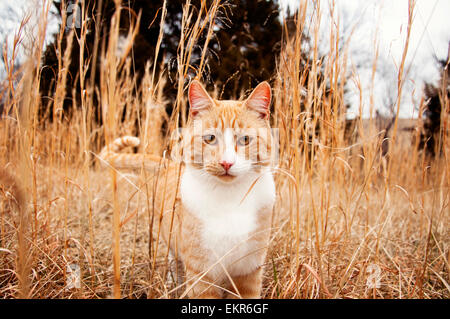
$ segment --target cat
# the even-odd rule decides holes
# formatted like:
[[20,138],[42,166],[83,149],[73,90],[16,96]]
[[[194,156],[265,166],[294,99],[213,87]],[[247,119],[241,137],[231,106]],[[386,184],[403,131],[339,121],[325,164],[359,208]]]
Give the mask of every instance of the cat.
[[176,160],[162,160],[155,155],[118,153],[126,146],[139,146],[139,138],[127,136],[119,138],[101,151],[100,158],[116,168],[153,168],[158,161],[161,166],[155,193],[155,214],[160,216],[160,229],[165,242],[169,245],[171,253],[183,267],[187,297],[193,298],[261,298],[263,266],[268,247],[271,227],[271,217],[276,195],[274,179],[272,173],[273,158],[270,122],[271,86],[266,82],[260,83],[245,100],[216,100],[209,95],[200,82],[194,79],[189,86],[188,97],[190,107],[187,125],[181,132],[182,165]]

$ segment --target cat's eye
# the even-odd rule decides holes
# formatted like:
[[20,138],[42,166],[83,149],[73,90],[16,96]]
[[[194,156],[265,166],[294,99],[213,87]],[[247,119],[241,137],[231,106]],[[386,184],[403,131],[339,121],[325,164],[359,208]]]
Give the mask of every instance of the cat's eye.
[[246,135],[239,137],[237,141],[238,144],[242,146],[246,146],[250,144],[251,140],[252,140],[250,136]]
[[217,141],[216,136],[212,134],[207,134],[209,135],[204,135],[203,137],[203,141],[207,144],[214,145]]

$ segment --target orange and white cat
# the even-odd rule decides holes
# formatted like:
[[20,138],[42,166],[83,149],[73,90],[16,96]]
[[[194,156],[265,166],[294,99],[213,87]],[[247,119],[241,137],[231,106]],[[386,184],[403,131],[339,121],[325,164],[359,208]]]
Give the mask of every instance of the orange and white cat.
[[[182,133],[183,160],[181,165],[175,161],[166,161],[159,174],[155,198],[156,214],[161,217],[161,232],[173,255],[182,264],[185,275],[188,296],[192,298],[215,298],[230,297],[261,298],[263,265],[268,247],[271,225],[271,215],[275,199],[275,185],[272,173],[272,136],[270,132],[269,116],[271,99],[271,88],[267,82],[260,83],[245,101],[212,99],[198,81],[193,81],[189,88],[190,113],[188,122]],[[134,137],[124,137],[118,139],[102,151],[100,157],[114,167],[119,168],[151,167],[158,159],[151,155],[118,153],[124,146],[138,146],[139,140]]]

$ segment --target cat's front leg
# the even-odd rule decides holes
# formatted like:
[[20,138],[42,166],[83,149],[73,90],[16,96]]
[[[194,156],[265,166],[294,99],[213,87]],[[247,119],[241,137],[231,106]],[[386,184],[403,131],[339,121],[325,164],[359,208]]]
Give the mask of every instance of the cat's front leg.
[[262,272],[262,267],[258,267],[257,269],[247,274],[238,276],[232,276],[233,282],[238,291],[237,292],[230,282],[230,290],[235,292],[235,295],[228,293],[226,297],[232,299],[240,297],[244,299],[257,299],[261,298],[262,275],[263,271]]

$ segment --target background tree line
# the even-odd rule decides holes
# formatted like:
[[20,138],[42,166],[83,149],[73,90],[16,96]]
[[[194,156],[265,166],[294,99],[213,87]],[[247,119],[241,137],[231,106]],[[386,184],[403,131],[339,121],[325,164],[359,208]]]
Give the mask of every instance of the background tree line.
[[[285,36],[295,33],[295,26],[291,21],[292,16],[288,13],[283,26],[280,19],[279,5],[277,1],[247,0],[243,1],[229,0],[222,6],[217,18],[214,35],[209,44],[206,59],[207,68],[203,79],[208,90],[217,90],[221,99],[235,98],[264,80],[269,80],[276,72],[276,62]],[[130,12],[141,13],[141,22],[130,53],[132,57],[132,68],[138,84],[143,76],[146,63],[154,61],[156,46],[160,30],[159,22],[164,1],[124,0],[121,7],[128,9],[122,11],[121,22],[121,31],[126,35],[133,16]],[[170,115],[177,92],[176,82],[177,62],[176,58],[180,39],[184,0],[166,1],[167,14],[165,18],[164,33],[159,54],[155,65],[157,72],[167,72],[168,81],[164,88],[164,96],[168,99],[167,111]],[[439,61],[441,68],[441,81],[437,84],[427,83],[424,90],[427,102],[424,125],[420,138],[420,147],[427,150],[428,155],[434,156],[441,153],[442,145],[439,138],[442,118],[448,118],[448,112],[445,108],[444,98],[448,95],[448,58],[447,61]],[[85,6],[88,17],[87,33],[84,54],[84,60],[92,59],[95,35],[98,31],[101,39],[107,39],[112,17],[116,9],[114,1],[109,0],[101,1],[86,1]],[[52,102],[58,70],[56,35],[53,43],[48,45],[44,54],[40,89],[43,102],[43,114],[51,114]],[[78,80],[80,47],[78,41],[73,41],[70,54],[71,59],[67,81],[68,94],[64,102],[64,109],[69,112],[74,100],[80,100],[80,89]],[[91,73],[95,73],[95,86],[99,86],[100,62],[100,54],[95,61],[91,60],[86,71],[86,77],[90,77]],[[190,61],[194,68],[199,64],[201,50],[206,36],[202,35]],[[304,46],[302,69],[310,67],[308,46]],[[55,0],[54,5],[59,15],[66,9],[69,3]],[[63,35],[61,50],[66,51],[68,31]],[[200,10],[200,0],[194,0],[190,2],[196,11]],[[96,120],[101,122],[101,112],[96,112]],[[98,108],[100,103],[94,95],[94,102]],[[305,42],[310,40],[306,33],[304,37]],[[347,124],[349,133],[353,126]],[[447,111],[447,117],[441,113]],[[190,76],[196,75],[192,71]],[[211,4],[209,0],[206,7]]]
[[[269,79],[275,72],[277,54],[279,54],[282,32],[277,3],[273,1],[246,0],[242,1],[232,0],[224,3],[216,21],[215,33],[209,44],[207,55],[207,71],[204,80],[208,89],[213,90],[216,83],[223,99],[235,98],[261,81]],[[139,82],[143,75],[146,63],[154,60],[156,46],[160,30],[161,9],[165,1],[159,0],[152,1],[142,0],[126,0],[121,2],[123,9],[121,19],[121,32],[127,33],[132,17],[130,12],[141,13],[139,31],[132,46],[132,68]],[[177,68],[176,59],[181,30],[182,11],[185,0],[173,0],[166,3],[167,12],[161,46],[156,63],[157,72],[162,72],[165,67],[169,80],[164,93],[167,98],[173,101],[176,95],[175,75]],[[96,28],[100,35],[100,39],[106,39],[115,9],[115,3],[111,0],[87,1],[85,5],[88,16],[88,29],[84,53],[84,60],[92,58]],[[55,77],[58,72],[57,47],[55,42],[46,47],[43,62],[43,68],[41,76],[41,90],[44,106],[48,106],[47,99],[53,95],[55,87]],[[71,52],[71,60],[67,88],[76,87],[79,93],[79,85],[76,80],[79,67],[80,48],[78,41],[73,41]],[[86,72],[88,78],[92,72],[96,72],[96,85],[98,86],[100,70],[100,57],[95,61],[91,61]],[[205,39],[203,34],[194,52],[191,63],[195,67],[198,62]],[[68,2],[55,1],[54,4],[60,17],[63,9],[67,9]],[[62,53],[67,49],[67,31],[62,40]],[[200,0],[195,0],[190,3],[198,11],[200,7]],[[65,99],[64,107],[67,111],[72,104],[71,99]],[[206,1],[208,7],[212,1]],[[78,95],[71,98],[80,99]],[[169,102],[168,113],[171,107]],[[79,28],[74,31],[80,32]]]

